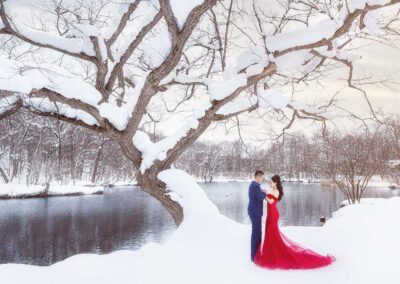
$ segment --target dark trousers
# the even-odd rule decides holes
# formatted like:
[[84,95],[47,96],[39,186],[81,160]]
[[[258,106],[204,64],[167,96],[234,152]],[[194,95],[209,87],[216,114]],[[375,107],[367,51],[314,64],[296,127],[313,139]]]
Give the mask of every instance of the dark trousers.
[[262,237],[262,227],[261,223],[262,219],[262,216],[253,216],[251,215],[249,216],[252,224],[251,241],[251,261],[254,261],[254,257],[261,243]]

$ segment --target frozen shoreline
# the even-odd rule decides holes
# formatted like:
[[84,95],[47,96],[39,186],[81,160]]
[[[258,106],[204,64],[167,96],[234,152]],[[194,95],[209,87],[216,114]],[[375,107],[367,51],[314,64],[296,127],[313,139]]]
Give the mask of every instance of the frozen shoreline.
[[84,195],[101,194],[105,191],[103,186],[81,185],[61,185],[51,184],[46,192],[46,185],[33,185],[27,186],[22,184],[10,183],[8,184],[0,183],[0,199],[12,199],[35,198],[42,198],[60,196],[69,196]]
[[[282,178],[284,183],[293,183],[314,184],[322,184],[327,181],[325,181],[322,179],[288,179]],[[242,178],[234,179],[236,178],[219,177],[214,179],[211,183],[222,183],[238,182],[242,183],[247,182],[251,182],[251,178],[246,179]],[[378,180],[374,179],[374,180],[369,181],[367,186],[370,187],[389,187],[394,186],[400,188],[400,185],[396,185],[388,181],[382,180]],[[196,182],[201,183],[209,183],[211,182],[205,182],[204,179],[196,178]]]
[[[6,184],[4,183],[0,183],[0,199],[12,199],[35,198],[41,198],[61,196],[94,195],[92,194],[103,194],[105,189],[114,189],[140,186],[134,181],[129,182],[117,182],[112,184],[98,185],[82,182],[81,182],[76,185],[68,185],[50,184],[48,192],[45,192],[45,185],[33,185],[27,186],[23,184],[13,183]],[[212,181],[212,183],[230,183],[235,182],[242,183],[251,182],[251,179],[246,179],[242,178],[236,179],[232,178],[220,177]],[[389,188],[394,185],[392,183],[380,180],[375,180],[368,183],[368,187],[374,187]],[[310,184],[322,184],[320,179],[309,180],[305,179],[291,179],[284,182]],[[206,184],[209,182],[204,182],[203,180],[196,178],[196,182],[202,184]],[[400,188],[396,184],[395,187]]]

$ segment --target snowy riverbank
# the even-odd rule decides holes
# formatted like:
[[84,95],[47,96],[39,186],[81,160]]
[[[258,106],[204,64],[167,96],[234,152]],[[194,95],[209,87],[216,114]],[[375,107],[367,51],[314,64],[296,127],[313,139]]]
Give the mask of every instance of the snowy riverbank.
[[0,278],[2,284],[38,283],[43,284],[62,283],[105,283],[170,284],[191,283],[239,284],[248,283],[314,283],[361,284],[378,283],[393,284],[398,283],[400,264],[397,260],[400,250],[398,243],[400,236],[400,197],[388,199],[369,199],[359,204],[342,208],[322,227],[283,227],[283,232],[289,237],[321,253],[331,253],[338,259],[333,265],[322,269],[303,271],[274,271],[259,269],[249,261],[249,243],[250,227],[233,221],[219,214],[218,209],[210,201],[198,185],[186,174],[177,170],[170,170],[161,173],[159,177],[172,189],[171,195],[183,205],[186,219],[182,224],[164,245],[150,243],[135,251],[120,251],[105,255],[95,255],[83,254],[74,256],[48,267],[41,267],[13,264],[0,265]]
[[0,182],[0,199],[25,198],[40,197],[63,196],[77,195],[94,194],[99,194],[103,193],[104,189],[102,186],[74,185],[64,185],[50,184],[47,193],[45,185],[32,185],[28,186],[21,184],[11,183],[5,184]]
[[[335,185],[332,181],[316,178],[298,178],[300,179],[294,178],[287,178],[283,177],[283,182],[298,183],[312,184],[331,185]],[[400,188],[400,186],[392,182],[385,180],[378,176],[374,176],[367,184],[368,187],[378,187],[389,188],[391,187]],[[251,182],[252,178],[239,178],[219,176],[212,179],[212,183],[219,183],[240,182]],[[199,183],[208,183],[202,179],[197,177],[196,180]],[[272,174],[266,174],[266,179],[268,176],[272,176]]]

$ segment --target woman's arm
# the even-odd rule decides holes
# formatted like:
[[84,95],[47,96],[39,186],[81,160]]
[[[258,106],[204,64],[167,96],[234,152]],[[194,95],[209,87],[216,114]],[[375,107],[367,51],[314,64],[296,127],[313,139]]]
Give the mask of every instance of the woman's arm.
[[271,204],[272,204],[276,201],[273,199],[269,199],[271,198],[266,197],[267,202]]

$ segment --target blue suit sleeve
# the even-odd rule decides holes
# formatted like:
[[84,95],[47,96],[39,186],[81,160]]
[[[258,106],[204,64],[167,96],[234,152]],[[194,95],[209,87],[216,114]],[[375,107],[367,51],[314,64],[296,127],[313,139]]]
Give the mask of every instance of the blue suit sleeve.
[[261,188],[258,184],[255,191],[256,193],[256,197],[258,201],[263,201],[261,200],[265,199],[266,195],[267,194],[261,191]]

